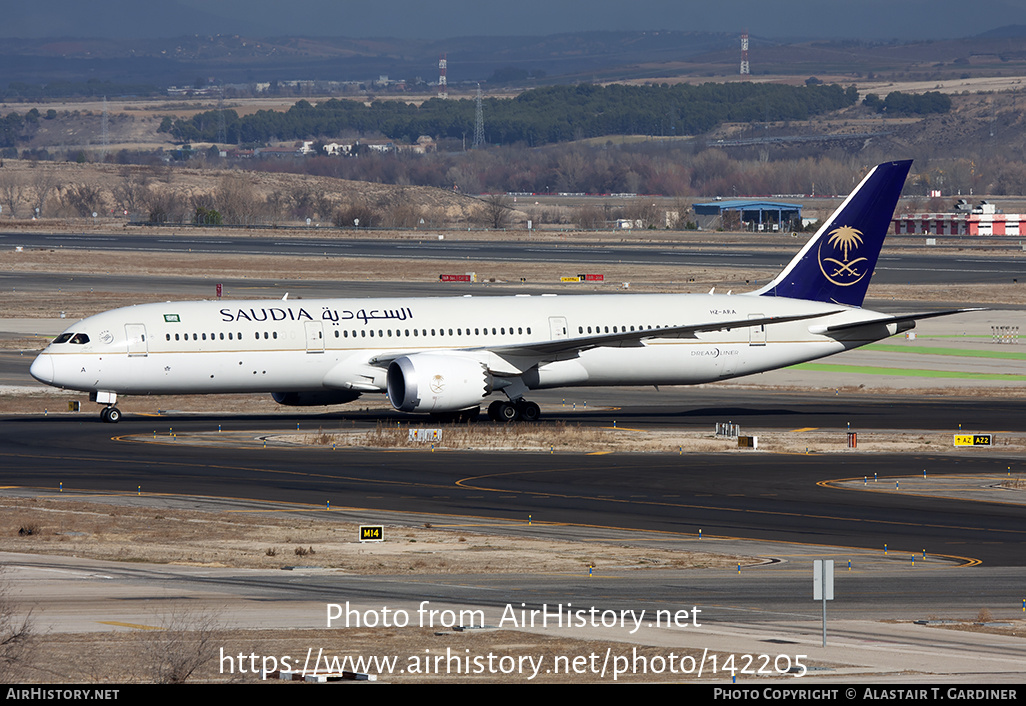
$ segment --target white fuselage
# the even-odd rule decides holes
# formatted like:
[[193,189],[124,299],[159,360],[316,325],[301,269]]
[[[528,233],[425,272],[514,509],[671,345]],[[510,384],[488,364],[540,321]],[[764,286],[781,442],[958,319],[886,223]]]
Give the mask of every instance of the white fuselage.
[[[67,389],[125,395],[252,392],[385,391],[387,361],[399,355],[435,353],[479,360],[497,375],[519,376],[529,389],[569,386],[670,385],[703,383],[765,371],[837,353],[894,334],[894,326],[865,326],[846,336],[811,333],[812,326],[876,319],[878,314],[855,308],[785,298],[742,295],[618,294],[578,296],[525,296],[441,298],[208,301],[143,304],[105,312],[76,323],[40,354],[31,367],[34,378]],[[621,332],[756,318],[821,313],[805,320],[700,333],[688,338],[653,338],[632,345],[594,347],[533,365],[524,352],[533,344]],[[514,356],[502,354],[511,347],[519,349]]]

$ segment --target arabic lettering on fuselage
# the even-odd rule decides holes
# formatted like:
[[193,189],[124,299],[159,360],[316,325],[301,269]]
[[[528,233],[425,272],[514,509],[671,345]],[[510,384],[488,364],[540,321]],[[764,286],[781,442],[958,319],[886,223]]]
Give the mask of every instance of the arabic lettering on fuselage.
[[[269,308],[259,308],[238,309],[222,308],[220,312],[223,322],[252,321],[315,321],[314,317],[304,308],[282,307],[271,307]],[[347,310],[336,310],[329,307],[322,307],[321,320],[335,323],[355,319],[361,321],[365,324],[371,321],[390,320],[403,321],[413,318],[412,310],[406,307],[397,309]]]

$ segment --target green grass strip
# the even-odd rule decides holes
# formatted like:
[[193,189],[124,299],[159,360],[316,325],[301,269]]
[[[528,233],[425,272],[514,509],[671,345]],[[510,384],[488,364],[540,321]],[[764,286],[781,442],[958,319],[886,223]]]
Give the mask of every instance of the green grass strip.
[[867,350],[913,354],[987,358],[1021,360],[1026,360],[1026,353],[1007,351],[993,351],[973,349],[965,349],[925,346],[885,344],[870,344],[862,348]]
[[788,367],[791,369],[822,372],[847,373],[915,377],[923,377],[982,380],[994,380],[1012,382],[1026,382],[1026,375],[1013,374],[975,373],[952,371],[942,371],[863,366],[811,363],[805,363]]

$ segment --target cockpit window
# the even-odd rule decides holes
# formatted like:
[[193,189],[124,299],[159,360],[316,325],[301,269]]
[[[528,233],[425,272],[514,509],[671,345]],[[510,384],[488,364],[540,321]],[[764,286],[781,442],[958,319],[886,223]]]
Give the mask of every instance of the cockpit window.
[[86,334],[82,333],[78,333],[73,335],[70,341],[71,344],[85,344],[89,342],[89,338]]
[[73,334],[69,333],[63,333],[53,340],[52,344],[60,344],[68,342],[71,338]]

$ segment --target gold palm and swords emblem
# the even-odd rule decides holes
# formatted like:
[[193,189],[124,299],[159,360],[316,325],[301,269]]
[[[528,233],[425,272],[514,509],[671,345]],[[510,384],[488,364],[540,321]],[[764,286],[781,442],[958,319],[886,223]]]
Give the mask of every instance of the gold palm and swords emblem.
[[432,392],[436,394],[441,394],[445,387],[445,381],[443,375],[434,375],[429,384],[429,387]]
[[826,244],[833,246],[835,254],[839,249],[841,256],[841,260],[834,257],[824,257],[820,244],[819,262],[821,270],[826,278],[831,282],[840,286],[849,286],[859,281],[868,273],[868,269],[860,271],[855,266],[869,259],[864,257],[849,258],[853,251],[857,251],[862,242],[862,233],[858,230],[849,226],[842,226],[830,232]]

